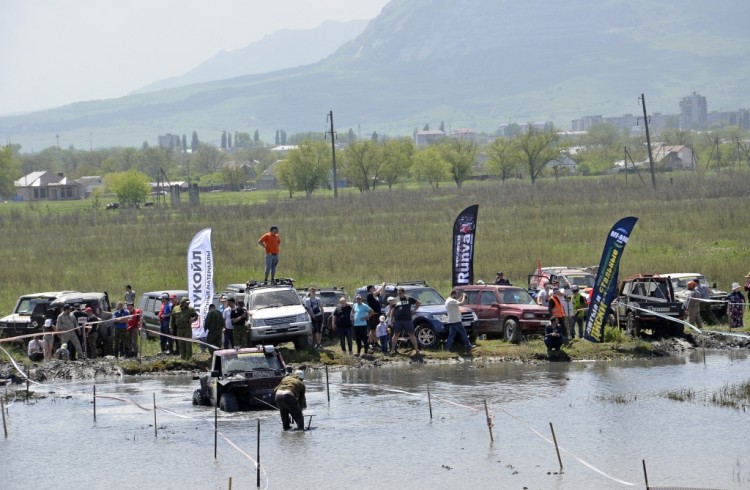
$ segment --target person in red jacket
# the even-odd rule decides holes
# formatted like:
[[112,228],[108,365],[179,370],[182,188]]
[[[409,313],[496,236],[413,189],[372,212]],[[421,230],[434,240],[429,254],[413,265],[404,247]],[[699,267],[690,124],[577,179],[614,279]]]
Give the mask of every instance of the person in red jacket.
[[135,308],[133,303],[127,303],[127,309],[131,315],[127,322],[127,328],[129,351],[129,355],[134,356],[138,353],[138,335],[140,331],[142,320],[142,310]]

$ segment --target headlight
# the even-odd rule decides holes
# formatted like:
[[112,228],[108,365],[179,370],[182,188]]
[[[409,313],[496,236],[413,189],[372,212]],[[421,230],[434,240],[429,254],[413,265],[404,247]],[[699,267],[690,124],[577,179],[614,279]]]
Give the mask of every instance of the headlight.
[[478,317],[475,312],[472,311],[472,318],[474,322],[478,321]]
[[307,313],[300,313],[302,314],[298,314],[295,320],[297,322],[306,322],[309,320],[308,315]]
[[252,326],[259,327],[266,326],[265,320],[261,319],[253,319],[252,322]]
[[535,314],[532,312],[524,312],[523,314],[523,318],[526,319],[535,319]]
[[434,318],[440,322],[442,323],[446,323],[448,322],[448,318],[447,314],[437,314],[432,316]]

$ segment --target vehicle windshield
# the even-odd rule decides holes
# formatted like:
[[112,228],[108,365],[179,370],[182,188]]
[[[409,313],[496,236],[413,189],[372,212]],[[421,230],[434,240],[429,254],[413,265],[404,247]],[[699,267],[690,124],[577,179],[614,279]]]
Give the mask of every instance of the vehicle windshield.
[[282,366],[275,355],[266,355],[262,352],[252,352],[248,353],[231,353],[222,356],[222,368],[224,373],[251,371],[261,369],[281,370]]
[[346,298],[345,292],[341,291],[323,291],[316,294],[321,303],[325,307],[334,307],[338,306],[339,298]]
[[[691,281],[695,280],[694,276],[693,278],[672,278],[671,280],[674,291],[682,291],[687,289],[687,284]],[[704,277],[699,277],[699,284],[705,286],[709,285]]]
[[24,315],[31,315],[34,311],[37,305],[44,303],[48,303],[48,301],[42,298],[22,298],[19,302],[14,313]]
[[406,290],[406,296],[416,298],[424,306],[444,305],[445,301],[434,289],[426,287],[424,288],[411,288]]
[[523,289],[519,288],[514,288],[510,289],[506,289],[501,291],[502,297],[502,302],[505,304],[519,304],[523,305],[530,304],[535,305],[536,303],[527,291]]
[[579,288],[590,288],[594,286],[595,276],[588,274],[578,274],[576,275],[572,274],[570,275],[566,275],[565,277],[572,287],[574,285],[579,286]]
[[296,291],[292,289],[288,289],[286,290],[276,290],[264,292],[256,292],[251,295],[247,307],[250,310],[254,310],[273,307],[300,305],[300,299]]

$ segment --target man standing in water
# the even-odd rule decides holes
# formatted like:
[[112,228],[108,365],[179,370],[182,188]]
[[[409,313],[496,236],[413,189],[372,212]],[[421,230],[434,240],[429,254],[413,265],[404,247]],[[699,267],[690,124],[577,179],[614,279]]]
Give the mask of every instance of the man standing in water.
[[278,226],[270,226],[269,232],[263,235],[257,242],[265,251],[265,270],[264,281],[267,282],[270,273],[271,281],[275,280],[276,269],[278,264],[281,239],[280,239]]

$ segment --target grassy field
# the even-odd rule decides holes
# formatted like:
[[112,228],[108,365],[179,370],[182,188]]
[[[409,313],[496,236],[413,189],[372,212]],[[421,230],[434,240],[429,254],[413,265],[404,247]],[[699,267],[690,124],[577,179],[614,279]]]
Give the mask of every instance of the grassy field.
[[659,175],[657,189],[645,186],[634,176],[616,176],[541,180],[534,186],[525,181],[471,181],[459,191],[447,182],[437,191],[411,184],[364,194],[347,188],[335,201],[329,191],[289,200],[285,190],[202,194],[200,207],[126,209],[109,212],[91,202],[0,203],[1,314],[9,313],[20,294],[55,290],[108,291],[112,299],[122,299],[124,284],[132,284],[137,292],[186,287],[186,250],[191,237],[202,228],[212,227],[216,287],[262,277],[263,255],[256,242],[272,223],[280,226],[283,243],[278,275],[297,279],[297,285],[344,286],[351,293],[356,287],[375,282],[424,279],[445,295],[450,288],[451,230],[456,214],[468,205],[479,203],[475,265],[476,279],[491,280],[499,269],[513,282],[522,286],[537,265],[598,265],[606,233],[617,219],[631,215],[639,218],[621,264],[621,277],[638,272],[700,272],[726,290],[750,270],[750,172],[725,170],[720,174],[692,173]]

